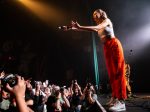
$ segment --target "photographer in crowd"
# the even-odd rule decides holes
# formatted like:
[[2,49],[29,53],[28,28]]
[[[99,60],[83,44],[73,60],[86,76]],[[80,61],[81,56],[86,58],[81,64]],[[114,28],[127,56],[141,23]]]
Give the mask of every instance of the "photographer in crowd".
[[34,102],[34,110],[37,112],[43,112],[44,107],[44,103],[43,103],[46,96],[46,95],[42,90],[42,82],[38,81],[35,81],[35,88],[32,89],[32,91]]
[[24,98],[25,96],[26,84],[24,78],[20,76],[16,76],[16,80],[17,82],[15,86],[13,87],[9,86],[11,85],[7,83],[6,85],[6,89],[10,92],[10,94],[14,96],[16,102],[16,106],[18,110],[18,112],[29,112],[29,110],[27,106]]
[[71,87],[70,91],[71,89],[71,97],[70,101],[71,105],[71,112],[80,112],[82,104],[81,103],[81,99],[82,93],[81,88],[77,82],[77,80],[73,80],[70,89]]
[[49,96],[49,97],[46,103],[47,107],[47,112],[67,112],[70,107],[70,103],[68,99],[67,98],[66,89],[65,88],[61,88],[58,86],[53,86],[53,95]]
[[81,112],[105,112],[105,110],[101,105],[97,99],[97,95],[94,87],[91,83],[87,83],[86,87],[84,88],[82,97],[80,98],[84,101],[83,102],[81,109]]

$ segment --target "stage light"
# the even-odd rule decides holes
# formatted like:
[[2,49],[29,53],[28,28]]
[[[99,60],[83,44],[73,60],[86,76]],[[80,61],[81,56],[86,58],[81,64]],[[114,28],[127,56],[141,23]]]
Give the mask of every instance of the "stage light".
[[21,3],[33,13],[39,18],[45,22],[47,22],[45,23],[51,26],[56,26],[57,23],[58,25],[64,21],[65,21],[66,14],[61,10],[58,8],[52,5],[44,3],[44,2],[36,0],[17,0]]
[[[131,61],[132,59],[132,61],[136,60],[136,59],[141,57],[142,53],[144,56],[145,52],[145,48],[146,50],[147,48],[150,44],[150,18],[149,11],[150,9],[146,4],[145,7],[142,7],[139,14],[139,11],[138,14],[135,13],[135,17],[134,21],[130,22],[132,26],[132,23],[139,23],[137,24],[133,24],[134,26],[132,29],[128,30],[128,33],[126,33],[125,37],[123,42],[125,42],[124,45],[124,49],[126,52],[126,57],[127,57],[131,58],[129,60]],[[131,17],[133,17],[132,14]],[[137,17],[136,16],[137,15],[138,15]],[[138,20],[137,18],[138,17]]]

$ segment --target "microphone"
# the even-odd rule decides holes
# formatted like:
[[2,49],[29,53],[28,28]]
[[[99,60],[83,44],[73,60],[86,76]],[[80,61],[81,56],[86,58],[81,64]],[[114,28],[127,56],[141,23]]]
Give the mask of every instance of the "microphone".
[[71,30],[72,28],[72,26],[59,26],[58,29],[63,30]]

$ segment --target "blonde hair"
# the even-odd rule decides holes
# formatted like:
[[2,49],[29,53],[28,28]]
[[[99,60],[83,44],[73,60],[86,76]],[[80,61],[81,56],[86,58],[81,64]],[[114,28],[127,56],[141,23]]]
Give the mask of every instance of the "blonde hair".
[[95,10],[93,14],[95,13],[99,13],[100,15],[100,19],[106,19],[107,17],[107,16],[106,12],[101,9],[96,9],[98,10]]

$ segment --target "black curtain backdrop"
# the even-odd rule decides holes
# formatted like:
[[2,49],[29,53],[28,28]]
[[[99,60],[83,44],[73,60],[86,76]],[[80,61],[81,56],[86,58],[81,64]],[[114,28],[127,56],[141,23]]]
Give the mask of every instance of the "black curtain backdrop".
[[[31,12],[25,7],[18,3],[15,3],[15,0],[1,0],[0,3],[0,70],[5,70],[6,72],[17,73],[22,75],[28,78],[32,77],[34,79],[43,81],[47,79],[52,83],[55,83],[61,85],[69,85],[72,79],[77,79],[79,83],[83,86],[88,81],[95,83],[93,58],[92,41],[92,36],[91,32],[63,32],[57,29],[58,25],[54,26],[48,25]],[[134,92],[150,92],[149,82],[150,74],[149,68],[150,58],[150,45],[145,46],[142,50],[143,52],[137,56],[138,48],[137,49],[129,47],[136,43],[133,41],[128,42],[132,37],[127,34],[131,34],[136,31],[136,28],[140,28],[141,25],[150,23],[143,23],[143,17],[139,16],[143,14],[143,10],[150,5],[150,0],[144,0],[141,1],[137,0],[124,0],[126,1],[118,0],[61,0],[41,0],[50,6],[53,5],[58,7],[68,15],[64,21],[61,25],[69,24],[72,19],[78,21],[82,25],[94,25],[92,18],[92,12],[96,9],[100,8],[106,11],[111,19],[114,25],[115,34],[119,39],[121,41],[124,48],[125,59],[127,60],[131,67],[131,72],[132,88]],[[108,78],[104,60],[102,46],[98,37],[96,33],[95,33],[97,48],[98,59],[100,79],[100,83],[105,85],[110,82],[108,82]],[[150,20],[149,15],[145,20],[146,21]]]

